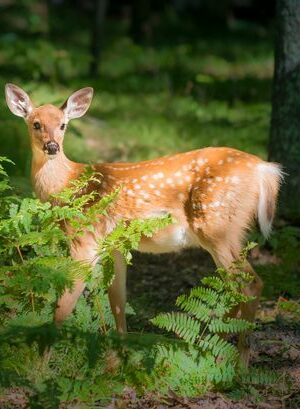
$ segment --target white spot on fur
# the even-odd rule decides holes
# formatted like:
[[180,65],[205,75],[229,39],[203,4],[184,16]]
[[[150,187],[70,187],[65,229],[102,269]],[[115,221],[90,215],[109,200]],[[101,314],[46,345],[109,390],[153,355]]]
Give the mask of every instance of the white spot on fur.
[[237,176],[232,176],[231,178],[231,182],[234,184],[238,184],[240,182],[240,178]]
[[145,192],[146,191],[141,191],[140,194],[146,199],[148,199],[150,197],[149,193]]
[[155,174],[152,176],[154,180],[155,179],[160,179],[164,177],[164,173],[162,172],[158,172],[160,173]]
[[210,205],[210,207],[215,208],[220,206],[220,202],[218,201],[214,202],[213,201]]
[[205,160],[201,158],[197,160],[197,164],[200,166],[203,166],[205,162]]

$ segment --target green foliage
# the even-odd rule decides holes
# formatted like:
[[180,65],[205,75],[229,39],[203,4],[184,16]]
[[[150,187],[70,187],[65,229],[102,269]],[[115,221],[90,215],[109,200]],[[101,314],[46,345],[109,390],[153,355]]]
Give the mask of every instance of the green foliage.
[[[82,180],[77,182],[73,189],[73,195],[68,191],[60,197],[60,205],[51,206],[49,202],[43,203],[36,199],[28,198],[21,200],[13,196],[5,195],[5,191],[9,191],[8,178],[3,168],[1,168],[2,182],[2,196],[0,220],[0,252],[1,256],[0,267],[0,296],[2,312],[1,317],[1,324],[9,322],[15,314],[26,314],[30,311],[41,316],[45,313],[44,319],[49,319],[49,304],[54,308],[57,297],[67,288],[72,288],[74,279],[80,278],[85,279],[91,274],[91,268],[83,263],[70,259],[68,252],[68,246],[71,239],[80,234],[94,222],[96,217],[95,210],[104,213],[106,207],[112,202],[113,198],[106,198],[90,207],[85,213],[85,205],[92,199],[91,195],[75,198],[80,189],[84,189],[90,176],[84,175]],[[66,223],[72,226],[73,232],[72,236],[66,235],[63,229]]]
[[300,301],[298,300],[289,300],[282,298],[281,297],[278,301],[277,305],[279,316],[279,317],[291,322],[298,323],[299,319],[300,311]]
[[202,286],[193,288],[189,295],[182,295],[177,298],[176,304],[183,312],[176,312],[160,314],[151,320],[153,324],[161,328],[174,333],[188,344],[187,350],[174,350],[174,347],[167,347],[159,350],[159,358],[166,371],[165,375],[168,385],[180,394],[195,395],[214,386],[221,388],[229,387],[235,380],[239,373],[238,354],[237,348],[224,338],[224,334],[239,334],[254,329],[254,324],[242,319],[233,318],[229,316],[230,311],[241,303],[250,302],[253,298],[243,294],[242,291],[252,280],[251,276],[237,268],[243,265],[248,252],[254,245],[250,244],[243,251],[239,260],[232,265],[229,271],[218,269],[218,276],[206,277],[202,279]]
[[160,218],[151,218],[142,220],[136,219],[129,222],[124,221],[120,221],[113,231],[102,240],[99,243],[99,254],[103,268],[104,276],[104,284],[106,287],[110,285],[113,279],[114,273],[113,262],[113,253],[116,251],[120,252],[124,257],[127,264],[130,264],[132,257],[132,250],[137,250],[140,242],[143,236],[147,237],[151,237],[154,233],[170,224],[174,221],[170,215],[166,215]]
[[[105,369],[105,357],[111,347],[116,348],[123,357],[124,362],[122,371],[131,372],[133,366],[132,355],[136,354],[139,348],[143,351],[146,347],[130,342],[125,346],[110,335],[114,324],[106,293],[103,285],[105,276],[113,280],[113,270],[108,262],[115,250],[123,254],[127,262],[130,262],[132,250],[137,248],[142,235],[149,237],[156,231],[172,222],[169,216],[157,219],[141,220],[132,220],[128,225],[121,220],[114,231],[99,243],[99,254],[105,259],[102,265],[97,264],[93,269],[84,263],[73,260],[69,257],[69,242],[88,231],[94,232],[94,224],[102,217],[107,216],[107,211],[119,194],[117,190],[108,196],[101,198],[96,189],[100,177],[89,166],[80,179],[73,182],[69,188],[54,196],[52,204],[29,198],[20,199],[13,195],[8,195],[10,188],[8,177],[2,165],[0,161],[0,193],[2,197],[0,219],[0,313],[0,386],[6,387],[16,385],[26,386],[31,390],[30,403],[33,407],[57,407],[61,400],[73,400],[80,395],[83,400],[99,399],[117,389],[122,376],[102,380]],[[83,278],[87,284],[88,297],[80,299],[75,313],[67,321],[62,331],[57,329],[50,324],[57,299],[66,289],[72,289],[74,279]],[[50,345],[52,348],[50,361],[39,354],[45,354]],[[144,359],[145,353],[138,353],[137,360]],[[70,233],[66,235],[65,230],[67,225]],[[129,305],[126,312],[133,313]],[[58,376],[57,381],[51,381]]]

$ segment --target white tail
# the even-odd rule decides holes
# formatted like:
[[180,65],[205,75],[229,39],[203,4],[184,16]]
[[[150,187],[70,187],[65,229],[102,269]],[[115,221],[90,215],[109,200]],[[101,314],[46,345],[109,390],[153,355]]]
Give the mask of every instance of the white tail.
[[276,206],[277,197],[280,184],[283,178],[283,173],[280,165],[273,163],[261,163],[257,165],[259,185],[259,191],[258,210],[257,212],[258,216],[258,220],[261,231],[265,238],[268,238],[271,232]]
[[[278,165],[265,162],[257,157],[237,150],[223,147],[202,149],[153,160],[136,163],[108,163],[94,165],[95,170],[101,174],[101,183],[96,186],[102,196],[119,188],[120,192],[114,206],[109,209],[107,217],[99,218],[94,233],[89,232],[77,239],[70,249],[72,257],[92,263],[96,261],[98,240],[112,230],[120,219],[146,218],[169,212],[177,222],[160,231],[151,238],[144,237],[140,244],[139,251],[156,252],[176,251],[185,247],[200,246],[209,252],[218,266],[231,269],[233,261],[238,258],[243,245],[245,232],[257,217],[262,231],[265,236],[269,235],[275,210],[277,196],[282,173]],[[15,115],[24,117],[28,125],[32,148],[32,179],[37,196],[42,200],[47,200],[51,194],[61,191],[73,179],[78,178],[85,168],[84,164],[72,162],[63,153],[63,141],[66,125],[70,119],[82,116],[88,110],[93,94],[92,88],[84,88],[71,95],[60,109],[50,104],[35,108],[27,94],[20,88],[11,84],[6,85],[6,97],[8,106]],[[126,331],[125,309],[126,295],[126,265],[121,255],[115,252],[115,277],[109,292],[111,307],[119,331]],[[249,286],[247,293],[257,297],[252,303],[240,305],[242,316],[253,321],[263,283],[247,262],[242,269],[254,275],[254,280]],[[66,292],[59,301],[55,316],[57,322],[61,321],[71,312],[84,288],[84,282],[76,282],[72,293]],[[241,338],[240,346],[245,362],[248,358],[249,352],[245,339]]]

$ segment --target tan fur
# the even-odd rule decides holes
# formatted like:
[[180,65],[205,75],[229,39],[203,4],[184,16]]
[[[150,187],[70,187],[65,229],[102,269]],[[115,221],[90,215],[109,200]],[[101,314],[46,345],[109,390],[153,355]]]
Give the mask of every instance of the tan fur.
[[[259,200],[263,192],[266,196],[266,201],[260,201],[261,211],[266,213],[268,218],[273,217],[279,183],[274,164],[274,175],[260,172],[259,165],[267,163],[257,157],[231,148],[207,148],[137,163],[107,163],[94,165],[94,169],[101,174],[100,183],[90,188],[99,190],[101,196],[120,188],[120,193],[114,205],[109,211],[107,217],[100,218],[95,228],[95,233],[88,232],[76,240],[71,247],[71,254],[74,259],[85,260],[94,265],[97,261],[97,240],[112,231],[118,220],[155,217],[169,213],[174,217],[176,223],[160,231],[151,238],[143,238],[140,244],[140,251],[159,253],[179,250],[188,247],[200,246],[209,251],[218,266],[229,268],[232,262],[237,259],[242,248],[245,233],[257,216]],[[58,128],[65,119],[63,111],[51,105],[44,105],[31,111],[27,119],[33,153],[32,168],[32,182],[37,195],[43,200],[48,200],[51,194],[61,191],[73,179],[79,177],[85,165],[70,161],[63,153],[63,132]],[[115,252],[115,278],[109,293],[111,308],[116,320],[117,327],[120,332],[126,331],[125,309],[126,297],[126,265],[121,255]],[[241,312],[244,318],[253,320],[262,288],[262,282],[248,263],[244,269],[254,275],[254,282],[245,290],[248,294],[256,296],[256,300],[250,304],[241,306]],[[78,281],[72,294],[68,292],[59,300],[55,319],[60,322],[71,312],[85,284]],[[42,150],[43,144],[51,138],[60,145],[60,152],[51,161]],[[239,345],[245,363],[249,357],[249,350],[244,334]],[[33,128],[33,123],[37,120],[42,124],[42,131],[37,133]]]

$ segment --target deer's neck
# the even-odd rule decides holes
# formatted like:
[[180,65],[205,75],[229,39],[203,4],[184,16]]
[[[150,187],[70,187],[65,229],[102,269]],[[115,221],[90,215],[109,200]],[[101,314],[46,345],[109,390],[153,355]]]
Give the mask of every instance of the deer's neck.
[[33,154],[31,172],[32,182],[34,190],[38,198],[43,201],[47,201],[51,194],[59,193],[61,191],[67,186],[71,180],[76,178],[78,178],[85,165],[70,161],[61,151],[54,159],[49,159],[43,154],[36,154],[33,150]]

